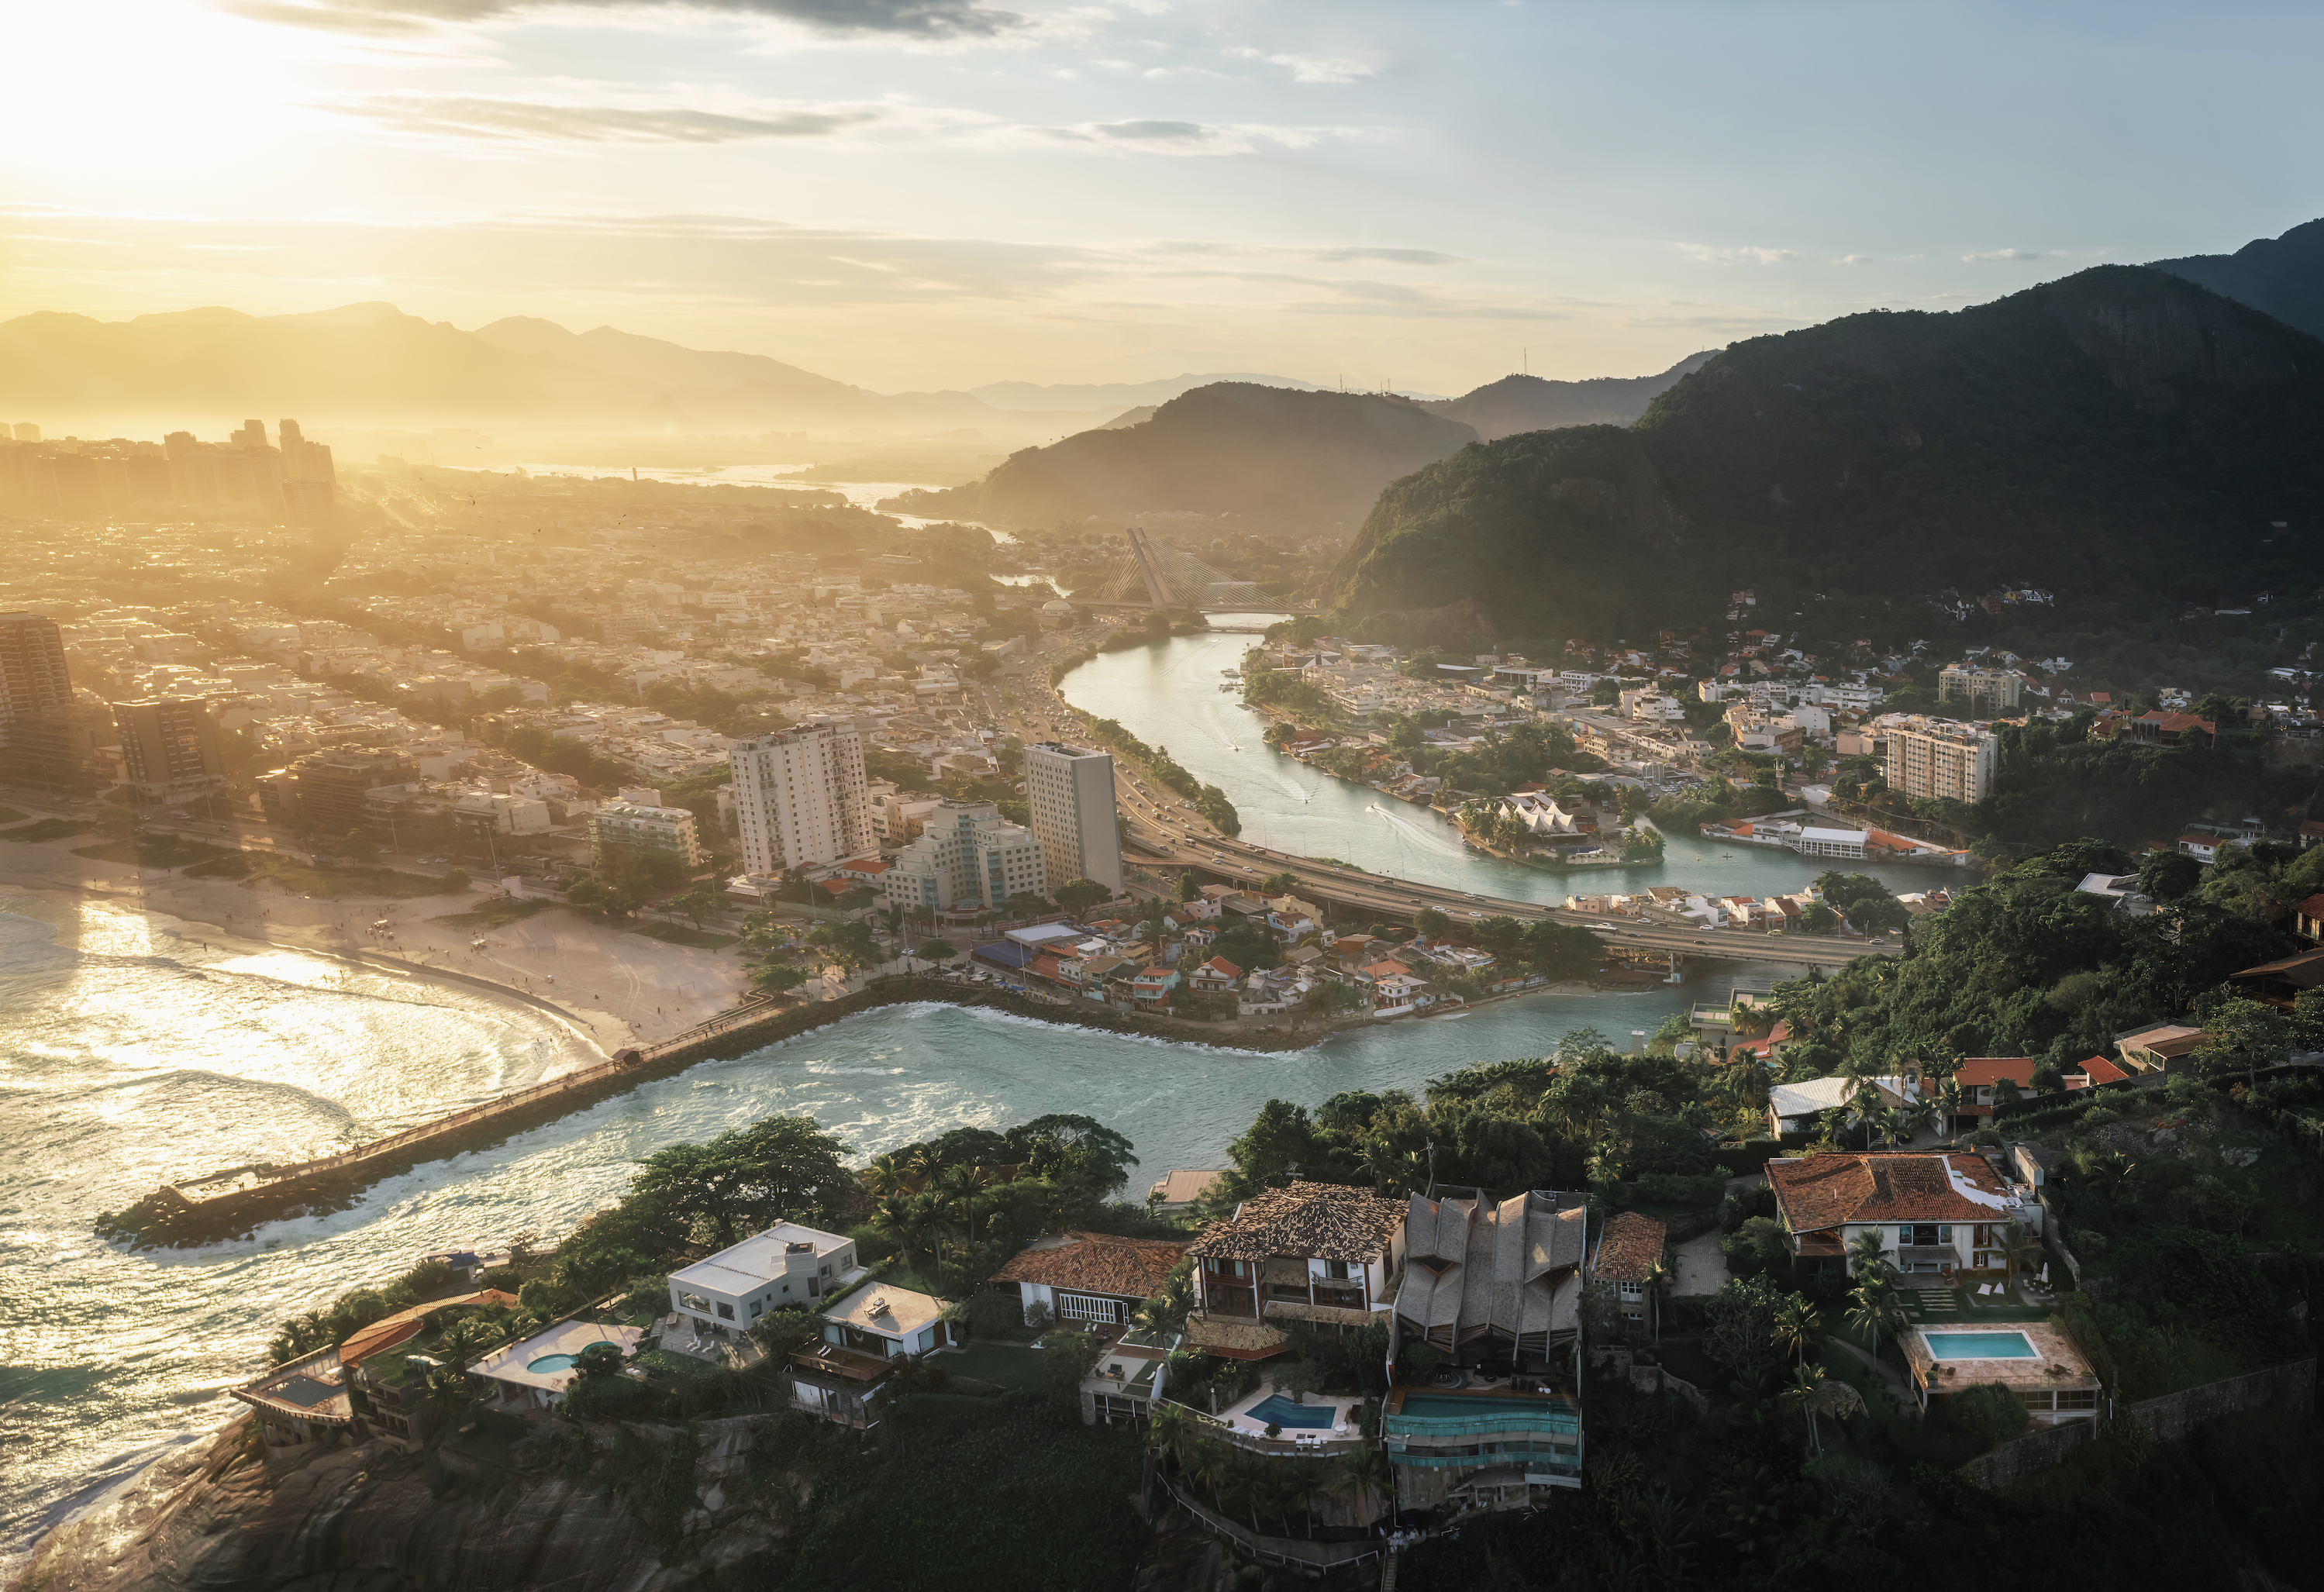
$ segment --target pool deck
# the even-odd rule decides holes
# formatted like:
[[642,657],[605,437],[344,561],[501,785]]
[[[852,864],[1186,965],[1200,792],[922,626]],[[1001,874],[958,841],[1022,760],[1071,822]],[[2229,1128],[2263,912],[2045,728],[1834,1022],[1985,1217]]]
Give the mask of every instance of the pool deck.
[[[1298,1436],[1311,1436],[1329,1440],[1346,1438],[1356,1431],[1360,1397],[1342,1394],[1330,1395],[1312,1393],[1305,1395],[1305,1405],[1309,1408],[1331,1407],[1333,1412],[1333,1424],[1323,1427],[1296,1428],[1286,1426],[1282,1430],[1285,1440]],[[1252,1418],[1250,1411],[1277,1393],[1269,1376],[1257,1391],[1222,1412],[1219,1419],[1236,1432],[1264,1438],[1267,1421]]]
[[570,1367],[549,1372],[530,1371],[530,1362],[550,1355],[566,1354],[576,1357],[593,1343],[609,1341],[620,1345],[625,1356],[633,1352],[644,1329],[567,1320],[517,1343],[507,1345],[468,1367],[471,1373],[497,1382],[532,1388],[547,1394],[561,1394],[575,1374]]
[[2099,1387],[2099,1380],[2063,1330],[2044,1322],[2027,1322],[1949,1324],[1929,1330],[1941,1338],[1968,1333],[1997,1332],[2022,1334],[2036,1351],[2032,1357],[1983,1358],[1941,1358],[1931,1351],[1921,1327],[1906,1328],[1899,1342],[1914,1382],[1933,1394],[1951,1394],[1982,1383],[1997,1383],[2015,1392],[2081,1390]]
[[1401,1414],[1406,1396],[1412,1395],[1486,1400],[1493,1399],[1558,1402],[1572,1404],[1574,1401],[1570,1394],[1554,1389],[1537,1391],[1520,1391],[1514,1386],[1511,1380],[1506,1379],[1492,1386],[1471,1385],[1452,1388],[1442,1388],[1423,1385],[1402,1385],[1390,1391],[1384,1403],[1384,1413]]

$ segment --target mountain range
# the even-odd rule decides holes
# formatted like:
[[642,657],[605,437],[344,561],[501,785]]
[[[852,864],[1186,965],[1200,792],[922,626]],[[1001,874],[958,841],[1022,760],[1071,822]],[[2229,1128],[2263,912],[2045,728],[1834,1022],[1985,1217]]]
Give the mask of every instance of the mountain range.
[[2261,310],[2294,327],[2324,338],[2324,219],[2298,225],[2274,239],[2256,239],[2231,255],[2203,255],[2153,262],[2151,268],[2171,272]]
[[1331,578],[1327,595],[1344,621],[1391,630],[1453,609],[1466,626],[1522,638],[1624,636],[1724,609],[1730,588],[1754,586],[1777,614],[1831,602],[1833,614],[1874,614],[1949,593],[1969,603],[1995,588],[2034,588],[2095,602],[2074,622],[2102,626],[2128,612],[2169,618],[2189,604],[2247,604],[2314,586],[2311,546],[2324,503],[2324,342],[2160,269],[2102,267],[1953,314],[1877,311],[1735,345],[1663,392],[1635,424],[1531,432],[1468,446],[1388,486]]
[[1213,382],[1048,446],[1015,454],[978,483],[940,492],[916,492],[890,501],[904,511],[1019,524],[1169,512],[1246,516],[1308,525],[1352,524],[1364,514],[1381,488],[1399,475],[1478,440],[1596,421],[1628,422],[1641,415],[1654,397],[1714,356],[1702,352],[1655,376],[1563,382],[1514,374],[1453,400],[1430,400],[1233,381]]

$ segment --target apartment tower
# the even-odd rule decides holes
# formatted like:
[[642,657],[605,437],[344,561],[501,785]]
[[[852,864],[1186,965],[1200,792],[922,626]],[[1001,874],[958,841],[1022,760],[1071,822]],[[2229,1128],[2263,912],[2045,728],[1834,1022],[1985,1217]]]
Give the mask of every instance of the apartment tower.
[[877,852],[880,840],[873,825],[861,736],[854,731],[817,723],[735,741],[732,749],[734,800],[745,870],[752,875],[777,876],[788,870],[828,864]]
[[1106,752],[1052,742],[1028,747],[1024,759],[1030,829],[1039,846],[1047,883],[1053,888],[1080,878],[1103,885],[1119,897],[1123,888],[1112,757]]

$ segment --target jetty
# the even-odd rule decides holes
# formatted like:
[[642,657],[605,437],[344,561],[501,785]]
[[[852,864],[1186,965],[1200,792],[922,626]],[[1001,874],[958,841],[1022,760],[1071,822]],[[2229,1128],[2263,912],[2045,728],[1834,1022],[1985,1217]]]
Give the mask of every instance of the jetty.
[[[619,1049],[607,1060],[348,1149],[292,1164],[254,1164],[220,1170],[164,1184],[122,1211],[102,1213],[94,1224],[100,1238],[138,1248],[187,1247],[248,1238],[264,1222],[348,1209],[370,1185],[422,1164],[491,1146],[706,1061],[740,1056],[859,1014],[891,1005],[936,1001],[1139,1036],[1201,1041],[1179,1025],[1077,1003],[1069,1007],[1011,990],[970,986],[929,977],[890,977],[835,1001],[749,1003],[649,1047]],[[1235,1042],[1254,1048],[1277,1048],[1262,1037],[1240,1034]]]

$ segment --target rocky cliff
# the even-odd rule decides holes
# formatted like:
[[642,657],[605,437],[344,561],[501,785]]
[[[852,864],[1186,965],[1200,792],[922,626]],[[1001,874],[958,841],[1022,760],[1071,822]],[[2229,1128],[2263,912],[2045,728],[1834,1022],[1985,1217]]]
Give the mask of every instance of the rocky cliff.
[[[604,1481],[603,1459],[613,1449],[612,1429],[557,1429],[496,1456],[445,1451],[410,1459],[375,1441],[317,1451],[298,1467],[272,1471],[261,1459],[247,1419],[166,1459],[40,1545],[20,1584],[30,1592],[671,1592],[771,1544],[780,1530],[744,1477],[752,1419],[710,1422],[694,1429],[696,1495],[669,1523],[675,1535],[646,1524]],[[658,1434],[662,1444],[690,1440],[672,1428]]]

